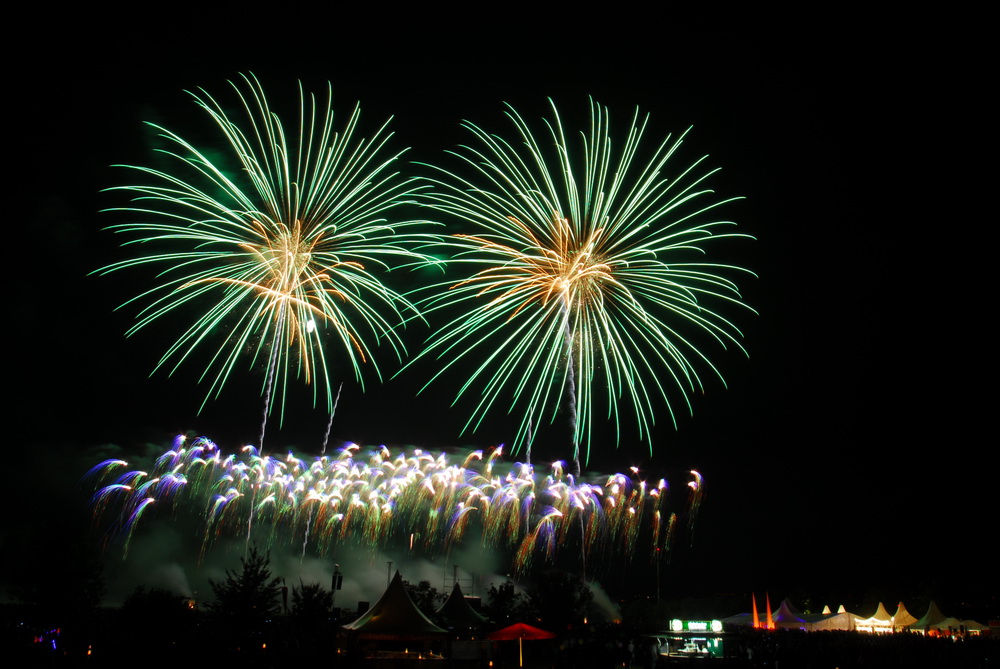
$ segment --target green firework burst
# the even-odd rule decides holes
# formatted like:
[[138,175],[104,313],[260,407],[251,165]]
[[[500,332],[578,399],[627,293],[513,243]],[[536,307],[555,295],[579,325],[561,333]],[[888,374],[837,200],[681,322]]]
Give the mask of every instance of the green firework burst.
[[660,407],[666,408],[675,426],[678,397],[691,412],[689,393],[703,387],[699,369],[721,376],[703,350],[705,339],[742,350],[740,331],[721,312],[727,307],[746,307],[731,276],[749,272],[743,268],[704,261],[710,246],[723,238],[749,237],[734,230],[734,223],[715,218],[714,210],[732,200],[716,198],[705,182],[716,171],[703,168],[703,158],[674,170],[675,156],[687,133],[656,145],[648,159],[641,159],[648,120],[636,113],[625,141],[619,148],[612,140],[607,109],[591,102],[589,131],[580,133],[579,150],[573,150],[554,104],[544,132],[536,135],[512,107],[506,112],[516,131],[515,143],[466,122],[476,141],[453,152],[465,165],[461,173],[438,168],[433,190],[421,196],[430,205],[472,227],[471,234],[453,235],[448,241],[463,278],[436,285],[423,303],[428,312],[461,313],[432,336],[421,356],[434,356],[443,366],[429,383],[457,364],[471,370],[456,396],[477,395],[466,429],[478,428],[485,415],[499,406],[522,416],[514,446],[530,445],[532,426],[552,420],[563,403],[571,409],[577,461],[582,444],[590,455],[595,393],[603,393],[610,419],[619,427],[625,405],[634,413],[641,439],[647,439]]
[[[230,84],[239,102],[239,115],[231,115],[204,89],[190,95],[215,124],[225,153],[211,154],[164,128],[149,123],[169,145],[163,152],[173,167],[170,171],[125,165],[148,183],[111,188],[133,196],[131,206],[116,209],[128,213],[132,221],[109,228],[134,237],[125,244],[141,253],[98,270],[100,274],[147,265],[157,267],[161,282],[126,303],[142,305],[129,336],[154,324],[169,328],[194,305],[198,314],[161,357],[157,366],[174,371],[199,348],[211,351],[200,379],[210,385],[205,401],[218,395],[239,365],[266,364],[265,385],[269,411],[279,396],[283,414],[289,379],[298,378],[313,386],[313,403],[321,396],[329,410],[332,403],[332,381],[327,367],[332,345],[347,356],[355,377],[363,385],[367,366],[381,379],[373,348],[384,340],[400,359],[404,351],[396,326],[418,313],[411,301],[383,283],[382,275],[391,268],[433,262],[415,248],[433,238],[419,221],[391,219],[400,205],[410,202],[417,188],[413,179],[400,177],[396,167],[400,152],[388,151],[388,121],[368,138],[359,137],[357,105],[342,127],[336,128],[329,85],[325,105],[299,87],[298,126],[285,126],[270,105],[257,78],[245,75]],[[237,160],[240,170],[230,176],[216,155]]]

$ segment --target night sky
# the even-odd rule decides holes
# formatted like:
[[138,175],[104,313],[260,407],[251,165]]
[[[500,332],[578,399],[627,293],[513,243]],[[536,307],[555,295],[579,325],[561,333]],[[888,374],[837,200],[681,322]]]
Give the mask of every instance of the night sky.
[[[759,275],[740,282],[745,299],[759,314],[732,312],[750,354],[711,352],[729,387],[710,378],[675,432],[664,416],[654,435],[654,451],[624,435],[620,447],[597,445],[589,469],[610,473],[633,465],[669,478],[678,491],[693,467],[706,477],[706,494],[692,543],[679,552],[665,579],[684,592],[884,592],[887,604],[930,586],[958,598],[997,594],[996,557],[985,548],[996,514],[996,440],[985,430],[991,407],[987,356],[996,348],[980,314],[990,303],[969,293],[986,265],[974,260],[988,219],[977,210],[973,180],[980,42],[956,38],[947,23],[884,16],[655,18],[628,7],[617,17],[516,16],[512,9],[488,23],[414,13],[403,20],[347,15],[241,16],[224,30],[218,17],[135,19],[130,26],[81,31],[65,16],[40,40],[46,57],[28,58],[7,86],[19,118],[8,130],[17,152],[7,156],[11,202],[27,199],[27,213],[7,222],[15,270],[10,272],[8,450],[14,481],[3,486],[14,518],[8,529],[57,549],[62,517],[82,517],[78,480],[111,443],[136,454],[185,430],[207,435],[228,451],[255,440],[260,423],[259,376],[235,374],[221,400],[197,412],[207,388],[197,385],[197,365],[148,376],[171,338],[173,323],[124,339],[135,310],[114,308],[143,289],[139,274],[89,275],[126,254],[105,226],[120,220],[99,210],[127,204],[124,194],[99,192],[131,178],[113,163],[151,164],[150,120],[194,138],[209,125],[184,90],[200,87],[225,97],[228,79],[253,71],[273,97],[294,94],[297,79],[318,93],[331,80],[337,108],[345,112],[360,100],[363,126],[372,131],[391,114],[396,148],[411,146],[407,160],[433,162],[468,137],[462,119],[509,135],[502,104],[507,101],[534,124],[554,99],[568,127],[584,118],[591,95],[622,124],[637,107],[651,114],[652,139],[693,126],[681,162],[709,154],[707,165],[723,168],[711,182],[720,196],[745,196],[722,212],[758,241],[728,244],[721,255]],[[362,392],[347,373],[332,439],[378,444],[482,448],[511,440],[517,423],[499,411],[475,434],[458,435],[469,405],[449,407],[455,389],[444,382],[416,395],[433,368],[424,364]],[[327,417],[309,406],[305,392],[281,430],[269,425],[270,446],[316,452]],[[106,573],[112,593],[117,572],[136,574],[109,550]],[[429,330],[412,327],[405,336],[415,352]],[[552,445],[538,457],[569,457]],[[387,352],[382,360],[390,376],[398,369]]]

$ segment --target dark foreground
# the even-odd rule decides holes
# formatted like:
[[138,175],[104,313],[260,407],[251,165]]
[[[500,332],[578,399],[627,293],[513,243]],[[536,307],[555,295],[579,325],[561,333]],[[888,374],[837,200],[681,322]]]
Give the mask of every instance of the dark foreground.
[[[449,642],[362,641],[342,635],[335,624],[300,626],[289,619],[277,618],[263,630],[240,630],[210,617],[187,617],[184,622],[131,615],[127,620],[115,611],[100,611],[60,627],[46,627],[24,606],[3,607],[2,664],[6,667],[114,667],[139,664],[145,667],[224,664],[243,667],[292,667],[313,666],[354,668],[427,667],[457,668],[518,667],[519,659],[517,642],[481,643],[481,658],[460,660],[451,657]],[[565,631],[557,640],[523,642],[524,666],[541,668],[666,667],[721,667],[795,669],[921,668],[1000,669],[1000,640],[986,636],[961,638],[927,637],[911,634],[877,636],[851,632],[819,632],[730,630],[724,636],[722,657],[670,657],[659,655],[650,639],[618,624]],[[427,649],[447,659],[427,659]]]

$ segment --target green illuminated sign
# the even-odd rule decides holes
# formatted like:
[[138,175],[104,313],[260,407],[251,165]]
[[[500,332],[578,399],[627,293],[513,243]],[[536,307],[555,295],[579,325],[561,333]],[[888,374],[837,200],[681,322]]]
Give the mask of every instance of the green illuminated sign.
[[722,631],[722,624],[720,620],[704,621],[684,621],[677,619],[673,619],[670,624],[670,629],[675,632],[709,632],[718,633]]

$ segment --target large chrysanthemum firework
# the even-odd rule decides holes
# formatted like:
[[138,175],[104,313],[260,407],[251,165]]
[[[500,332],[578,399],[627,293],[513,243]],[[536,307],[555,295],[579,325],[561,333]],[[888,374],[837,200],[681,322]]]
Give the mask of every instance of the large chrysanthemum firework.
[[143,253],[101,269],[102,273],[146,265],[158,266],[162,283],[132,299],[145,304],[129,334],[187,313],[185,305],[197,305],[196,316],[157,364],[174,370],[198,348],[214,347],[202,376],[210,385],[206,400],[219,394],[233,371],[249,352],[250,365],[265,365],[266,413],[280,395],[282,408],[289,379],[299,377],[332,404],[328,341],[336,341],[346,353],[356,378],[363,384],[365,362],[381,377],[373,358],[373,346],[385,340],[399,358],[403,346],[394,328],[416,313],[412,303],[383,283],[379,275],[391,267],[431,260],[413,249],[430,238],[416,221],[392,221],[393,208],[408,201],[415,189],[412,179],[399,178],[394,166],[399,154],[386,152],[387,123],[367,139],[358,137],[359,110],[356,106],[343,128],[335,129],[331,89],[324,105],[300,88],[298,126],[287,129],[272,110],[256,77],[246,76],[232,85],[241,105],[240,117],[231,116],[205,90],[191,95],[221,130],[222,148],[240,169],[229,173],[224,164],[167,129],[152,125],[172,147],[164,151],[177,172],[127,165],[152,183],[112,188],[134,195],[132,206],[123,208],[134,221],[112,226],[114,231],[134,235]]
[[471,268],[464,280],[439,284],[426,300],[427,309],[460,314],[432,336],[422,356],[433,355],[444,362],[442,371],[460,364],[469,366],[468,379],[457,395],[476,392],[477,400],[466,429],[475,428],[498,402],[523,414],[514,445],[530,445],[533,425],[553,420],[564,396],[571,414],[577,462],[582,444],[590,454],[595,391],[604,394],[609,415],[618,425],[624,405],[634,412],[641,438],[646,439],[662,405],[677,425],[672,405],[679,393],[690,412],[689,392],[703,387],[698,368],[718,371],[700,349],[706,339],[740,348],[738,329],[715,308],[734,305],[745,308],[731,276],[747,270],[703,261],[708,246],[721,238],[748,236],[732,231],[733,223],[716,219],[712,210],[731,200],[717,200],[703,183],[715,170],[701,171],[702,159],[666,175],[685,136],[663,141],[646,160],[639,160],[648,119],[635,115],[623,146],[612,144],[607,110],[592,102],[589,133],[582,133],[581,153],[572,152],[556,108],[546,134],[537,136],[512,108],[507,113],[519,136],[514,144],[466,122],[478,142],[454,153],[466,162],[463,172],[440,170],[434,190],[424,196],[434,207],[476,227],[475,234],[455,234],[448,243],[456,250],[454,263]]

